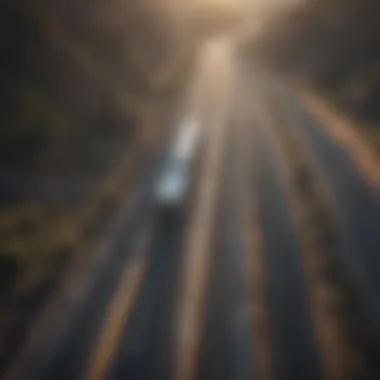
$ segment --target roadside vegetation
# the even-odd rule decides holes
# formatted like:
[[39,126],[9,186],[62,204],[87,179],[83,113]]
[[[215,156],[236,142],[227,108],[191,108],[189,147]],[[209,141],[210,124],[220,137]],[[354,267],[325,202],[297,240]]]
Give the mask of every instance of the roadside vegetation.
[[127,4],[118,0],[82,2],[11,1],[5,0],[0,4],[0,50],[2,58],[0,65],[1,97],[0,160],[0,315],[0,372],[6,367],[28,326],[29,320],[40,308],[70,262],[85,254],[84,248],[87,242],[94,239],[122,197],[128,196],[128,191],[150,152],[155,140],[170,124],[174,107],[189,75],[194,54],[194,41],[178,27],[178,20],[173,12],[162,3],[159,13],[154,2],[146,0]]
[[3,191],[0,200],[0,260],[5,267],[13,268],[29,266],[40,255],[46,260],[48,256],[69,251],[77,243],[85,224],[94,220],[95,210],[117,194],[116,177],[122,177],[124,173],[116,169],[132,150],[153,132],[166,127],[170,108],[180,87],[184,83],[189,61],[186,50],[179,51],[178,41],[170,41],[169,30],[164,30],[164,25],[171,22],[169,16],[158,19],[144,11],[144,3],[122,10],[117,0],[103,5],[99,2],[78,6],[73,0],[61,5],[48,5],[43,2],[2,2],[1,23],[1,47],[3,60],[1,64],[2,100],[0,143],[0,179]]

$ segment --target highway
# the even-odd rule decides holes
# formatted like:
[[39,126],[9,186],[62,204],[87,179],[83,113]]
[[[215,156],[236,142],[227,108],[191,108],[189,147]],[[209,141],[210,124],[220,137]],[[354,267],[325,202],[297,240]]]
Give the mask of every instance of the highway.
[[163,136],[139,177],[133,192],[121,208],[114,235],[104,246],[105,256],[92,266],[86,278],[68,272],[65,285],[52,301],[51,312],[43,314],[5,376],[5,380],[79,380],[160,379],[281,380],[302,379],[363,380],[380,378],[380,255],[380,193],[353,162],[350,152],[328,132],[329,126],[313,115],[294,88],[254,69],[252,65],[236,54],[230,39],[223,37],[204,45],[185,101],[184,116],[192,114],[202,126],[205,142],[190,211],[180,222],[163,218],[155,206],[152,191],[157,176],[163,166],[172,130]]

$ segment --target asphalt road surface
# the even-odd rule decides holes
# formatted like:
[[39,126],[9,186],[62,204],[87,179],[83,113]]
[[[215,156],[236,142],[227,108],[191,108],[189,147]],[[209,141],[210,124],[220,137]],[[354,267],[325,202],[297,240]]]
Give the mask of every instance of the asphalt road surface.
[[329,127],[311,112],[295,90],[254,69],[250,64],[237,56],[228,40],[221,39],[205,45],[190,87],[184,112],[195,116],[203,128],[205,143],[190,212],[180,221],[167,220],[158,213],[152,197],[152,187],[168,147],[167,136],[160,141],[126,206],[122,208],[116,238],[106,244],[107,256],[94,267],[88,279],[77,283],[75,276],[69,278],[71,297],[62,292],[51,312],[39,321],[5,378],[38,380],[173,379],[186,380],[305,379],[379,379],[380,265],[380,193],[377,187],[369,183],[353,161],[350,153],[329,134]]

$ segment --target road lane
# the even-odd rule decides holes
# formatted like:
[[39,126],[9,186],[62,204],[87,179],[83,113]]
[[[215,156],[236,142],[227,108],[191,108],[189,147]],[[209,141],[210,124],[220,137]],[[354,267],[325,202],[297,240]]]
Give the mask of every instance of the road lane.
[[[201,226],[198,219],[194,226],[187,226],[187,219],[183,220],[183,225],[163,219],[158,219],[158,227],[150,256],[146,279],[135,305],[131,318],[124,328],[124,332],[116,359],[112,364],[109,376],[116,379],[123,377],[135,379],[168,378],[179,362],[170,360],[177,355],[172,346],[171,334],[178,321],[174,319],[173,306],[190,300],[186,297],[175,300],[178,277],[177,269],[179,264],[183,265],[182,256],[181,238],[184,227],[187,234],[206,225],[202,239],[209,239],[207,231],[213,217],[213,203],[216,197],[216,190],[209,193],[210,185],[216,186],[219,171],[218,166],[224,150],[221,144],[223,140],[215,139],[217,133],[222,138],[221,133],[225,127],[226,115],[229,105],[229,100],[231,88],[231,68],[230,58],[224,44],[206,47],[205,55],[200,57],[200,62],[193,90],[190,94],[189,103],[185,113],[198,119],[206,135],[205,158],[206,162],[202,165],[204,178],[199,181],[201,186],[206,183],[206,198],[203,198]],[[227,59],[215,70],[211,63],[220,58]],[[202,318],[201,313],[195,311],[194,318],[194,327]],[[191,258],[203,253],[200,251],[191,253]],[[199,261],[194,261],[196,267],[201,270],[203,264],[199,265]],[[198,204],[196,202],[194,215],[188,215],[196,218]],[[192,238],[191,243],[199,243],[199,240]],[[199,308],[200,304],[196,303],[193,310]],[[185,270],[195,266],[187,264]],[[197,333],[196,326],[193,332],[195,337]],[[201,298],[203,289],[199,288]],[[221,79],[227,80],[224,84]],[[181,360],[180,354],[177,358]]]
[[[205,294],[204,328],[200,353],[200,362],[198,379],[243,380],[252,378],[251,351],[251,329],[246,300],[244,270],[244,258],[246,247],[245,234],[246,228],[241,208],[242,199],[238,197],[241,193],[242,173],[239,169],[240,163],[239,145],[237,145],[237,134],[234,129],[229,129],[227,137],[228,141],[221,171],[220,187],[217,206],[216,220],[212,235],[210,263]],[[232,114],[228,119],[228,123],[236,127],[236,114]]]
[[365,181],[349,154],[332,136],[327,133],[328,126],[321,126],[319,122],[308,110],[301,106],[295,95],[279,92],[278,101],[286,113],[291,125],[300,136],[306,148],[311,152],[317,168],[326,185],[330,190],[334,203],[334,209],[343,233],[343,241],[344,245],[342,263],[355,279],[360,286],[368,308],[368,320],[373,324],[374,331],[380,337],[380,279],[378,274],[380,267],[380,257],[379,253],[380,241],[380,195],[378,190]]
[[173,335],[175,349],[173,379],[189,380],[196,379],[198,372],[198,358],[203,327],[203,310],[206,279],[210,256],[210,239],[215,216],[216,203],[220,181],[220,174],[225,147],[227,123],[231,99],[233,95],[234,83],[233,77],[234,73],[233,58],[227,41],[222,40],[210,46],[206,44],[203,78],[208,78],[203,81],[203,91],[199,94],[207,102],[201,105],[195,111],[204,127],[207,143],[207,147],[204,153],[204,163],[200,173],[199,187],[196,196],[195,210],[190,221],[184,251],[183,281],[180,288],[177,316],[179,322],[174,325]]
[[256,99],[258,92],[250,72],[239,60],[238,67],[239,89],[235,98],[234,138],[236,145],[235,153],[238,159],[235,159],[235,167],[230,170],[240,173],[235,184],[235,194],[233,202],[239,210],[243,222],[240,231],[245,250],[242,264],[244,268],[242,275],[245,286],[244,290],[246,315],[249,325],[245,332],[249,340],[250,345],[245,345],[246,351],[250,346],[250,352],[252,376],[263,380],[276,379],[277,370],[273,352],[273,317],[270,313],[269,307],[268,290],[269,280],[267,268],[264,263],[265,255],[265,250],[260,219],[259,200],[259,169],[262,159],[260,155],[260,140],[257,134],[257,128],[261,112],[258,112]]
[[172,317],[178,278],[178,270],[182,259],[181,252],[181,244],[183,229],[183,224],[176,223],[170,220],[159,220],[149,255],[149,262],[146,275],[146,279],[140,291],[129,320],[124,327],[117,355],[110,368],[109,379],[119,379],[123,378],[144,380],[153,378],[165,379],[170,377],[171,365],[171,354],[172,350],[170,336],[171,329],[173,322]]
[[[335,209],[323,178],[316,166],[312,155],[308,154],[306,147],[294,123],[296,119],[290,119],[278,99],[269,99],[270,109],[278,137],[273,139],[278,141],[279,151],[283,151],[281,161],[288,164],[283,166],[282,172],[287,178],[287,185],[289,196],[298,230],[301,249],[300,261],[304,272],[305,286],[310,296],[311,315],[321,358],[327,376],[339,379],[372,379],[378,377],[379,371],[376,357],[379,353],[377,332],[367,311],[368,307],[361,286],[347,269],[344,247],[341,243],[344,236],[335,215]],[[267,96],[273,98],[273,93],[268,92]]]
[[305,292],[301,275],[301,270],[298,260],[299,255],[297,243],[287,201],[284,195],[283,186],[277,172],[276,164],[273,159],[273,153],[268,146],[268,141],[263,140],[261,146],[260,175],[260,199],[259,197],[261,227],[263,231],[265,258],[270,283],[269,288],[270,307],[274,326],[274,336],[276,351],[276,366],[279,379],[320,379],[318,357],[315,349],[309,317],[308,301]]
[[[268,115],[267,103],[257,91],[251,99],[256,118],[256,122],[254,126],[256,142],[255,146],[258,150],[257,180],[259,195],[259,218],[262,235],[262,247],[264,258],[264,265],[267,270],[269,307],[273,327],[272,340],[276,373],[276,379],[321,379],[318,355],[315,348],[312,326],[310,322],[308,295],[305,291],[299,259],[299,248],[292,220],[291,209],[284,191],[284,179],[281,165],[278,165],[278,156],[274,148],[271,133],[273,121]],[[256,86],[256,92],[260,87]]]
[[122,327],[130,317],[130,312],[135,300],[146,272],[147,262],[148,261],[147,252],[150,247],[154,230],[154,220],[149,220],[146,226],[140,230],[135,238],[134,246],[131,248],[132,254],[122,273],[115,293],[108,306],[108,311],[103,321],[103,324],[99,332],[89,357],[83,378],[86,380],[102,380],[108,378],[107,376],[110,363],[114,358],[120,337],[120,331]]

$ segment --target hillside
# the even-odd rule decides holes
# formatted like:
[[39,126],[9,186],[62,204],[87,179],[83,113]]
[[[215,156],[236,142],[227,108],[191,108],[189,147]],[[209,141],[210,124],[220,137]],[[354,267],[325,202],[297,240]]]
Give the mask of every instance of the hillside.
[[63,2],[32,1],[2,1],[0,16],[0,53],[3,58],[0,64],[1,95],[0,166],[0,254],[1,292],[6,291],[14,279],[13,273],[43,272],[50,267],[61,269],[55,265],[57,258],[64,261],[82,241],[88,224],[103,219],[109,203],[115,200],[129,174],[122,168],[143,150],[146,138],[166,128],[176,96],[185,82],[191,63],[191,46],[178,28],[178,21],[172,11],[163,2],[143,1],[126,6],[124,1],[114,0],[105,3],[97,0],[78,2],[72,0]]

